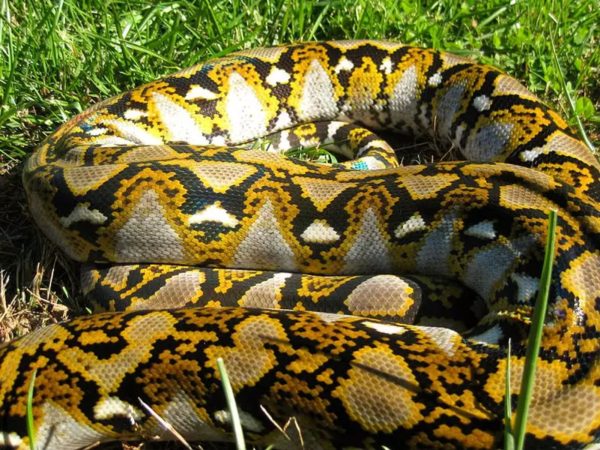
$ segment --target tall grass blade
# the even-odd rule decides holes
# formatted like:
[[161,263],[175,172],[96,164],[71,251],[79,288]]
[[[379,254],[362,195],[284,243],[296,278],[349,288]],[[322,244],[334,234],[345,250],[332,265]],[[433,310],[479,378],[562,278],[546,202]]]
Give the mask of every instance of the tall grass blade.
[[245,442],[242,429],[241,422],[232,387],[222,358],[217,358],[217,365],[220,373],[222,385],[224,390],[225,395],[230,414],[235,436],[237,450],[246,450]]
[[551,210],[548,215],[549,220],[547,237],[544,260],[537,299],[535,304],[530,332],[528,339],[526,356],[520,392],[518,402],[514,430],[515,446],[516,450],[523,450],[526,430],[527,417],[533,391],[535,372],[547,307],[555,249],[555,234],[557,219],[556,211]]
[[514,450],[515,447],[514,436],[512,428],[512,424],[511,385],[511,377],[510,373],[511,367],[511,342],[509,338],[508,343],[505,376],[505,383],[504,422],[505,426],[504,441],[504,450]]
[[33,399],[36,376],[37,376],[37,368],[33,372],[31,380],[28,389],[26,409],[26,424],[30,450],[35,450],[35,442],[36,436],[34,419],[33,414]]

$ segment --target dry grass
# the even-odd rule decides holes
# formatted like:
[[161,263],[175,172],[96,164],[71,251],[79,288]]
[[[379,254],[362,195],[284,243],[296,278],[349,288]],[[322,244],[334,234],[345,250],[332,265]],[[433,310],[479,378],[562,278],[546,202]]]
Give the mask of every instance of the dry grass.
[[4,342],[47,324],[65,320],[73,312],[81,312],[77,304],[71,294],[76,293],[77,271],[73,264],[51,246],[34,225],[28,211],[24,192],[21,181],[21,166],[13,161],[2,161],[0,156],[0,203],[2,207],[0,218],[0,342]]

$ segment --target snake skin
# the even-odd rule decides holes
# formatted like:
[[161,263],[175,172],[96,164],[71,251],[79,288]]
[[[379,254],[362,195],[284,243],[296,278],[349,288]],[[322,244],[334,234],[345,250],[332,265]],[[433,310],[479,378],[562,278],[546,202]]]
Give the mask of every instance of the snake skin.
[[[504,386],[509,338],[512,393],[518,393],[531,314],[543,259],[548,209],[558,211],[556,261],[528,425],[527,449],[579,449],[600,440],[600,167],[594,155],[568,132],[566,123],[515,80],[495,69],[446,53],[379,41],[339,41],[243,51],[187,69],[98,104],[60,127],[28,160],[23,177],[32,214],[44,233],[72,258],[89,264],[83,273],[83,289],[95,299],[96,314],[41,329],[0,347],[0,446],[29,448],[25,422],[27,389],[37,369],[33,403],[37,448],[72,449],[116,439],[173,439],[143,407],[142,400],[189,440],[231,440],[231,423],[215,361],[222,356],[230,374],[247,440],[257,445],[305,449],[383,448],[492,449],[502,446]],[[377,130],[394,135],[415,135],[460,150],[466,161],[399,167]],[[341,131],[355,160],[331,166],[291,160],[276,153],[250,148],[257,139],[267,138],[277,151],[307,140],[331,141]]]

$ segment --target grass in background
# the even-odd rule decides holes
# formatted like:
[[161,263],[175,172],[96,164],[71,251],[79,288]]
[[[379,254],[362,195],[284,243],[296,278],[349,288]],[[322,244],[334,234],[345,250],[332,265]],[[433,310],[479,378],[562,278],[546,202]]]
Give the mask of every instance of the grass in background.
[[553,105],[574,127],[579,120],[596,146],[600,140],[600,49],[599,34],[600,12],[593,0],[567,1],[493,1],[486,2],[445,0],[420,2],[389,0],[375,1],[235,0],[219,2],[181,0],[154,2],[122,0],[0,0],[0,209],[0,342],[46,322],[63,319],[67,308],[82,312],[78,304],[76,270],[71,263],[43,244],[28,215],[19,175],[21,162],[45,136],[70,117],[99,100],[184,67],[243,48],[319,39],[382,38],[448,50],[497,66],[522,80],[530,89]]
[[0,341],[28,331],[32,326],[64,318],[64,304],[79,311],[76,280],[74,266],[46,246],[31,225],[19,176],[21,162],[45,136],[70,117],[99,100],[184,67],[243,48],[319,39],[382,38],[447,50],[495,65],[522,80],[530,89],[553,105],[575,127],[579,121],[597,147],[600,140],[600,41],[599,37],[600,11],[593,0],[568,1],[526,0],[493,0],[486,2],[445,0],[416,2],[405,0],[358,1],[270,0],[233,0],[220,2],[175,0],[155,2],[128,0],[0,0],[0,209]]

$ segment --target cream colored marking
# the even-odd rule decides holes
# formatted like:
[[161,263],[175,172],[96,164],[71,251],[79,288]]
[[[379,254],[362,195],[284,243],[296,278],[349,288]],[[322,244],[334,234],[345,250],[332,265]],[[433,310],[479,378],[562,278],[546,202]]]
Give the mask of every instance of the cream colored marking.
[[287,84],[289,81],[291,76],[288,72],[282,69],[273,66],[270,72],[266,79],[266,81],[269,85],[274,86],[278,84]]
[[76,206],[67,217],[62,217],[59,219],[62,225],[67,228],[74,222],[89,222],[96,225],[99,225],[103,223],[107,220],[106,216],[96,209],[90,210],[88,204],[84,204],[78,203]]
[[346,254],[344,260],[345,263],[344,268],[345,273],[353,274],[358,273],[389,273],[392,267],[392,263],[387,245],[389,241],[384,235],[380,229],[380,225],[379,220],[372,208],[368,208],[363,215],[360,228],[355,237],[352,245]]
[[90,191],[98,188],[128,167],[124,164],[108,164],[106,165],[101,165],[74,167],[65,168],[63,172],[66,184],[71,192],[76,195],[85,195]]
[[390,58],[389,57],[385,57],[380,65],[379,70],[389,75],[392,72],[393,68],[392,62]]
[[7,432],[0,430],[0,447],[12,447],[16,448],[22,443],[23,439],[15,432]]
[[335,323],[340,321],[344,321],[348,319],[352,321],[357,318],[354,316],[348,315],[335,313],[315,312],[314,312],[320,319],[327,323]]
[[128,120],[131,120],[136,121],[143,117],[145,117],[149,114],[145,111],[137,109],[128,109],[123,113],[123,117]]
[[[592,381],[590,372],[587,380],[568,385],[564,384],[564,374],[569,373],[563,362],[562,367],[547,367],[548,363],[544,364],[538,363],[533,391],[534,395],[531,403],[527,420],[527,426],[535,435],[560,436],[570,440],[588,439],[597,432],[600,421],[600,388]],[[515,372],[521,372],[521,374],[511,374],[511,380],[522,380],[522,371],[519,366]],[[519,387],[515,387],[511,392],[518,392]],[[593,368],[589,370],[593,373]],[[596,368],[596,378],[598,373]]]
[[300,100],[298,115],[301,120],[314,120],[319,119],[332,118],[336,116],[338,111],[334,89],[329,76],[319,61],[316,59],[312,60],[304,78],[304,83],[302,91],[302,96]]
[[473,99],[473,106],[480,112],[482,112],[490,109],[492,102],[492,101],[488,96],[484,95],[479,95]]
[[[425,404],[415,401],[413,390],[405,386],[418,387],[419,383],[415,377],[412,369],[402,357],[393,353],[387,345],[382,344],[375,346],[368,346],[354,350],[352,363],[342,378],[338,377],[331,395],[341,401],[350,418],[361,425],[362,430],[371,433],[383,432],[388,433],[400,428],[409,429],[424,420],[421,411],[425,409]],[[380,376],[383,372],[386,376]]]
[[282,111],[277,118],[274,130],[282,130],[291,126],[292,124],[292,120],[290,116],[287,111]]
[[225,137],[220,135],[209,138],[209,141],[210,145],[217,146],[227,146],[227,141]]
[[354,68],[354,64],[349,60],[345,57],[342,57],[337,64],[334,69],[337,74],[338,74],[343,71],[349,71],[353,69]]
[[238,268],[256,268],[268,270],[293,271],[297,269],[296,258],[291,248],[283,236],[279,228],[279,224],[275,215],[273,206],[270,200],[266,200],[261,209],[257,212],[255,220],[250,226],[246,235],[242,241],[237,247],[233,261],[233,267]]
[[396,325],[389,323],[373,322],[369,321],[363,321],[362,323],[369,328],[373,329],[381,333],[393,335],[400,335],[406,332],[406,328],[402,327],[403,326]]
[[289,139],[290,134],[289,130],[284,130],[279,133],[279,138],[277,143],[267,142],[267,151],[279,154],[283,153],[293,147]]
[[[527,419],[527,430],[537,436],[561,436],[565,442],[572,440],[588,439],[597,431],[600,420],[600,388],[594,382],[598,375],[598,366],[593,367],[584,378],[573,384],[565,384],[565,378],[572,368],[557,358],[551,361],[547,361],[539,358],[533,385],[533,395]],[[482,389],[489,393],[494,400],[499,403],[503,401],[505,389],[505,381],[506,361],[501,358],[499,368],[488,377]],[[510,368],[511,392],[519,392],[523,375],[524,359],[513,356],[510,362]]]
[[208,144],[206,137],[202,132],[195,117],[186,109],[166,96],[153,91],[152,96],[153,100],[162,122],[165,126],[169,134],[169,141],[184,142],[189,144],[204,145]]
[[281,54],[288,50],[284,47],[271,47],[267,48],[261,48],[247,49],[239,51],[232,53],[232,56],[240,55],[243,56],[255,57],[266,60],[270,62],[276,62],[280,58]]
[[553,152],[574,157],[592,166],[599,167],[596,158],[593,153],[588,151],[587,147],[577,140],[567,135],[561,131],[556,131],[547,141],[543,147],[536,147],[527,151],[521,152],[520,156],[522,160],[529,162],[532,161],[541,154],[548,154]]
[[[241,424],[244,430],[256,433],[261,433],[264,429],[262,423],[255,418],[249,413],[238,408],[239,415]],[[226,410],[219,410],[214,413],[214,419],[224,425],[231,425],[232,421],[232,417],[230,412]]]
[[[176,430],[189,441],[227,441],[230,435],[216,428],[204,408],[199,405],[182,389],[178,389],[174,393],[170,393],[169,402],[167,406],[160,412],[160,416]],[[171,432],[164,429],[157,421],[149,420],[145,422],[144,436],[158,436],[163,440],[173,440]]]
[[[276,350],[265,344],[274,342],[285,347],[288,340],[287,334],[280,322],[264,315],[257,314],[252,317],[248,317],[236,323],[235,328],[231,333],[230,338],[235,345],[224,346],[217,342],[213,345],[207,344],[201,344],[207,360],[204,367],[212,369],[214,377],[218,377],[218,370],[216,366],[216,358],[222,357],[227,368],[232,388],[237,391],[243,388],[250,388],[264,378],[266,374],[272,373],[278,365]],[[316,358],[323,360],[325,356],[318,355]]]
[[133,310],[164,309],[172,309],[187,306],[197,301],[202,292],[202,286],[206,277],[205,272],[189,270],[178,274],[174,276],[169,276],[164,285],[158,289],[155,293],[145,299],[137,298],[128,309]]
[[[163,143],[162,138],[153,134],[142,126],[120,119],[108,119],[102,123],[113,126],[118,131],[119,135],[117,138],[121,138],[126,140],[130,143],[149,145],[158,145]],[[102,142],[108,142],[106,139]]]
[[434,175],[422,175],[418,174],[412,175],[407,175],[402,178],[402,183],[413,199],[419,199],[436,198],[440,190],[450,187],[452,183],[458,179],[458,176],[454,174],[445,174],[441,173]]
[[[561,281],[575,296],[580,298],[582,302],[589,303],[596,301],[600,288],[600,252],[596,251],[595,253],[586,252],[570,263],[569,268],[560,275]],[[589,308],[593,309],[593,305],[589,305]]]
[[531,162],[535,160],[536,158],[545,153],[545,148],[543,147],[537,147],[533,149],[520,152],[519,155],[520,159],[525,162]]
[[164,160],[172,158],[176,158],[179,154],[173,149],[167,145],[157,145],[155,146],[138,146],[129,148],[126,152],[119,157],[119,162],[123,163],[142,162],[158,160]]
[[186,93],[185,98],[187,100],[214,100],[219,98],[219,94],[204,88],[198,85],[191,85],[190,90]]
[[137,144],[136,142],[116,136],[106,136],[94,140],[90,143],[100,146],[105,147],[125,145],[129,145],[129,146]]
[[454,356],[459,346],[462,341],[462,337],[458,333],[453,330],[446,328],[436,327],[422,326],[418,330],[421,332],[434,342],[438,349],[450,357]]
[[498,244],[479,250],[471,259],[467,265],[463,274],[462,279],[465,284],[476,292],[486,301],[490,299],[493,292],[505,282],[508,273],[515,263],[531,246],[535,241],[535,237],[525,235],[513,240],[508,243]]
[[392,154],[394,151],[389,145],[388,143],[382,140],[369,141],[366,145],[359,148],[360,149],[356,152],[356,156],[359,157],[368,152],[369,149],[374,148],[378,149],[383,150]]
[[[143,362],[149,359],[157,341],[173,336],[175,332],[174,326],[175,320],[172,316],[161,312],[152,311],[131,318],[124,326],[120,334],[125,344],[118,352],[112,353],[109,358],[99,358],[93,350],[84,345],[75,345],[71,347],[65,347],[57,354],[57,360],[71,368],[75,373],[86,373],[87,378],[98,385],[98,392],[115,392],[122,383],[125,376],[131,372],[131,361]],[[199,334],[195,339],[209,341],[216,339],[213,332],[207,331]]]
[[316,219],[304,231],[301,235],[301,237],[304,241],[312,243],[329,244],[337,241],[340,237],[333,227],[324,220]]
[[556,205],[541,194],[533,191],[523,186],[517,185],[506,185],[500,187],[500,202],[502,206],[517,209],[528,209],[532,208],[549,209],[558,209]]
[[109,268],[104,279],[107,282],[115,289],[121,289],[126,286],[126,282],[132,270],[135,270],[135,266],[129,265],[113,265],[109,267]]
[[447,276],[451,275],[450,270],[450,253],[452,249],[452,244],[455,234],[455,224],[457,215],[455,210],[450,210],[429,233],[425,237],[421,249],[417,255],[417,269],[419,273],[425,273],[433,275],[438,275]]
[[113,439],[101,432],[83,423],[57,404],[52,402],[44,402],[41,408],[41,415],[44,419],[40,422],[36,432],[36,448],[41,449],[50,449],[73,450],[86,447],[92,444]]
[[239,306],[254,308],[276,308],[280,307],[279,303],[281,299],[281,289],[285,286],[286,280],[292,276],[292,274],[283,272],[276,273],[270,278],[249,288],[238,302]]
[[434,111],[434,122],[436,125],[436,131],[440,137],[450,138],[453,127],[452,125],[461,105],[465,90],[465,86],[462,84],[455,84],[449,88],[440,100],[436,103],[436,107]]
[[503,333],[501,327],[497,324],[492,327],[478,335],[472,336],[471,335],[470,339],[479,342],[487,344],[494,345],[498,344],[503,337]]
[[317,179],[305,177],[294,177],[294,182],[300,185],[304,198],[308,198],[319,212],[323,212],[331,202],[347,189],[355,186],[355,183],[345,183],[332,180]]
[[217,193],[224,193],[233,186],[241,184],[245,180],[256,172],[256,168],[250,165],[241,163],[229,162],[204,161],[193,164],[190,168],[193,172],[205,186],[210,188]]
[[539,283],[539,278],[532,277],[528,275],[522,274],[513,273],[511,276],[512,280],[516,282],[518,287],[518,296],[517,300],[521,303],[526,303],[530,302],[533,298],[538,289]]
[[161,204],[157,192],[148,189],[142,196],[138,203],[133,207],[131,215],[123,225],[115,234],[115,252],[120,262],[158,261],[183,262],[185,253],[181,240],[177,233],[171,226],[167,218],[167,212]]
[[441,72],[436,72],[434,75],[429,78],[428,83],[430,86],[434,87],[439,86],[442,82],[443,79],[441,74],[439,73]]
[[406,69],[395,86],[391,97],[389,101],[389,105],[391,117],[394,123],[403,122],[409,124],[414,124],[414,119],[417,114],[417,71],[414,65]]
[[510,142],[511,134],[515,124],[508,123],[491,123],[480,129],[478,133],[469,137],[462,153],[470,160],[478,162],[489,162],[501,156],[506,146]]
[[385,49],[392,52],[404,46],[404,45],[393,41],[381,40],[374,41],[367,39],[349,39],[351,40],[330,41],[328,45],[342,49],[354,49],[364,45],[369,45],[374,46],[378,48]]
[[495,80],[495,84],[494,95],[498,96],[501,95],[515,95],[533,100],[537,100],[537,97],[517,80],[514,78],[504,74],[500,74]]
[[373,317],[382,316],[396,316],[402,319],[402,323],[411,323],[414,318],[406,315],[415,304],[415,299],[411,297],[411,294],[415,294],[414,289],[404,280],[398,276],[383,274],[369,277],[353,289],[344,302],[348,309],[354,315]]
[[369,40],[365,39],[346,39],[342,40],[338,40],[330,42],[329,43],[332,47],[336,47],[342,49],[354,49],[362,45],[369,43]]
[[473,225],[466,230],[463,234],[474,237],[481,239],[495,239],[497,235],[494,226],[494,221],[490,220],[485,220]]
[[409,219],[399,225],[396,229],[394,233],[396,238],[400,239],[411,233],[426,230],[427,226],[425,222],[421,216],[419,212],[415,212]]
[[221,207],[220,202],[208,206],[199,212],[194,214],[189,217],[188,222],[190,224],[200,224],[206,222],[215,222],[229,228],[233,228],[237,226],[239,222],[234,215],[230,214],[228,211]]
[[230,129],[230,140],[234,143],[241,143],[265,134],[267,130],[267,114],[262,104],[255,91],[239,73],[233,71],[229,78],[229,90],[226,100],[226,108]]
[[333,139],[340,128],[344,127],[346,124],[345,122],[337,121],[332,121],[328,124],[327,129],[327,136],[329,139]]
[[451,67],[455,65],[462,64],[471,64],[474,62],[467,58],[449,53],[444,52],[440,54],[443,63],[445,68]]
[[94,128],[88,131],[87,134],[91,136],[98,136],[104,134],[108,131],[106,128],[102,128],[101,127],[97,128]]
[[111,420],[120,417],[128,419],[132,425],[145,417],[145,414],[139,409],[129,403],[122,400],[117,397],[103,397],[94,407],[94,418],[97,420]]

